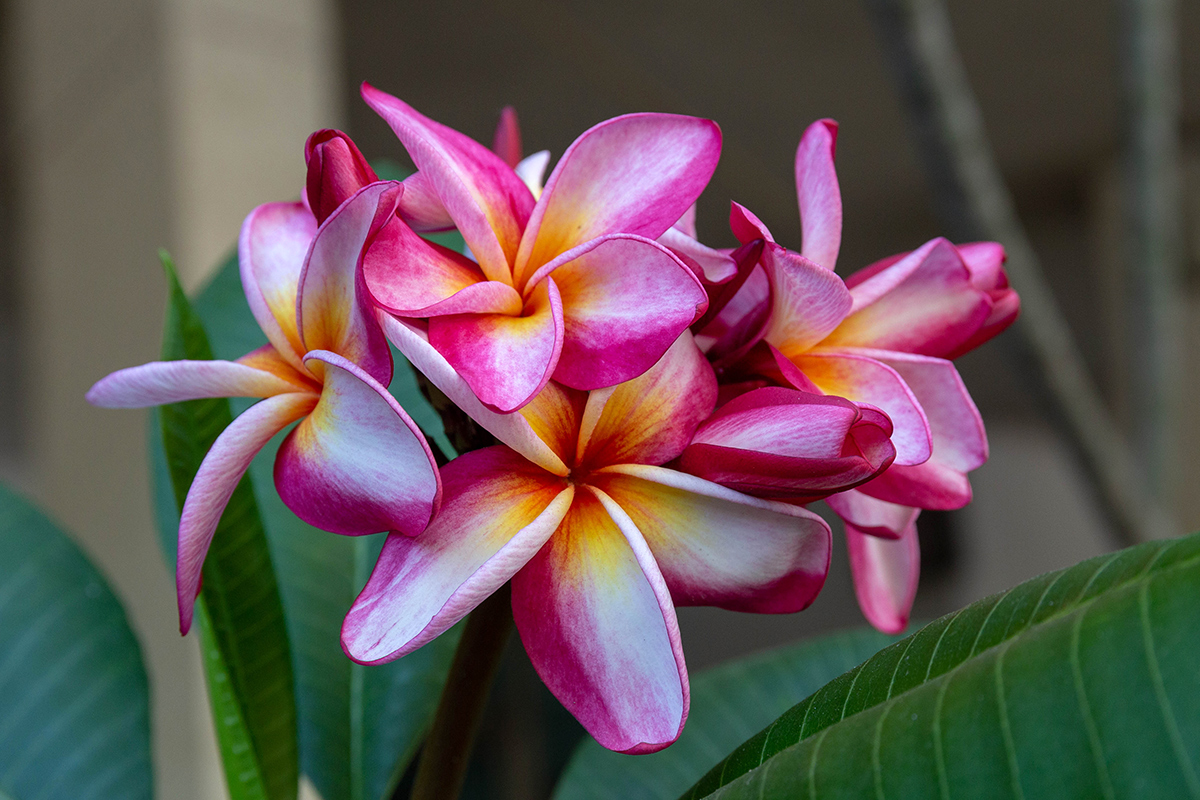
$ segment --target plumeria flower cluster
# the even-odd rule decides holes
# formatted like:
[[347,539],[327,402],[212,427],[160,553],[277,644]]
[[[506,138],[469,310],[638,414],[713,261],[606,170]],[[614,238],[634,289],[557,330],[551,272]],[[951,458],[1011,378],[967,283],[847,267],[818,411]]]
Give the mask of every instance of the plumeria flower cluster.
[[[345,536],[389,532],[378,564],[343,624],[342,647],[356,662],[379,663],[399,658],[439,636],[505,584],[511,584],[513,616],[522,642],[544,683],[603,746],[626,753],[653,752],[676,740],[688,716],[689,686],[675,608],[704,604],[757,613],[795,612],[807,607],[821,590],[831,558],[830,527],[805,505],[823,498],[844,521],[860,606],[876,627],[895,632],[906,624],[920,566],[914,524],[920,509],[958,508],[971,498],[966,474],[987,459],[984,427],[950,359],[990,338],[1016,318],[1019,300],[1005,282],[1002,248],[991,243],[956,246],[940,239],[868,267],[844,282],[833,272],[841,237],[841,201],[833,164],[836,124],[822,120],[805,131],[795,160],[803,238],[799,253],[782,247],[753,213],[734,203],[730,221],[738,249],[712,249],[696,239],[695,204],[718,163],[721,133],[713,121],[667,114],[633,114],[602,122],[573,142],[544,182],[549,153],[523,157],[514,113],[505,110],[491,150],[366,84],[362,96],[393,129],[418,169],[403,182],[381,181],[345,133],[319,130],[306,143],[307,179],[301,201],[261,205],[245,219],[238,256],[246,298],[269,343],[235,361],[162,361],[119,371],[97,382],[87,399],[100,406],[139,407],[205,397],[263,397],[219,436],[195,478],[181,515],[177,577],[181,629],[188,631],[204,558],[225,504],[253,457],[272,437],[295,422],[276,455],[275,483],[283,502],[308,523]],[[392,374],[389,341],[454,404],[494,437],[496,445],[462,454],[439,469],[423,433],[386,390]],[[451,229],[463,235],[462,253],[432,242],[426,234]]]

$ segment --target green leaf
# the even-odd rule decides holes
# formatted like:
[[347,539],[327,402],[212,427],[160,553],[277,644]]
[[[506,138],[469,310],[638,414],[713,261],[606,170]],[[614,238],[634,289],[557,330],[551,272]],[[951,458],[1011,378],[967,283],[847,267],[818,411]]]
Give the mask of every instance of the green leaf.
[[103,578],[74,543],[31,504],[0,485],[0,797],[9,800],[80,800],[85,799],[148,800],[152,795],[148,685],[140,649],[119,602]]
[[[344,537],[321,531],[301,522],[284,505],[273,488],[273,462],[282,434],[265,448],[249,469],[278,577],[291,645],[299,726],[301,767],[325,800],[374,800],[388,796],[415,752],[431,720],[457,641],[457,631],[450,631],[417,652],[389,664],[367,667],[350,662],[340,647],[340,628],[346,612],[366,581],[385,537]],[[245,303],[235,255],[224,264],[193,305],[209,331],[215,356],[232,360],[264,344],[266,340]],[[393,352],[396,368],[391,391],[417,424],[448,453],[453,453],[438,416],[419,391],[412,368],[398,353]],[[173,498],[163,492],[165,464],[152,432],[151,457],[155,476],[157,512],[175,514]],[[256,401],[234,399],[238,411]],[[163,544],[172,553],[175,546],[173,538]]]
[[1042,576],[941,619],[883,651],[813,694],[718,764],[685,796],[733,798],[949,797],[1160,798],[1200,797],[1200,610],[1200,536],[1146,544]]
[[[297,797],[299,765],[291,657],[283,610],[270,553],[249,477],[241,479],[222,516],[203,566],[203,588],[197,601],[196,623],[200,631],[202,656],[227,784],[233,800],[284,800]],[[227,399],[205,399],[163,406],[159,411],[164,448],[177,509],[182,508],[187,492],[208,449],[233,418]],[[164,360],[213,358],[203,324],[180,287],[169,258],[162,256],[171,290],[163,348]]]
[[683,733],[677,743],[653,755],[632,756],[611,752],[588,737],[576,750],[554,792],[554,800],[671,800],[687,789],[701,772],[720,759],[722,755],[828,681],[860,663],[896,638],[868,629],[835,634],[731,662],[691,676],[691,710]]

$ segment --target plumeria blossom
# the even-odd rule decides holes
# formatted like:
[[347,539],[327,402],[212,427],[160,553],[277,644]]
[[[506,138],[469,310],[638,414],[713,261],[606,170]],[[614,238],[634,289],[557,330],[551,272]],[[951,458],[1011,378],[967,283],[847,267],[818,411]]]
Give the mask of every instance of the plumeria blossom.
[[777,613],[801,610],[811,602],[823,584],[830,555],[829,526],[802,507],[752,497],[664,466],[684,450],[698,424],[712,413],[717,394],[715,374],[686,332],[646,374],[614,387],[586,392],[551,381],[518,413],[503,415],[488,410],[418,325],[384,317],[389,337],[441,390],[505,443],[464,454],[443,468],[444,492],[441,511],[419,537],[389,536],[371,578],[346,618],[342,639],[346,652],[359,663],[382,663],[410,653],[441,634],[507,581],[512,581],[512,610],[523,643],[542,680],[600,743],[613,750],[640,754],[661,749],[677,739],[688,713],[689,686],[675,613],[679,605],[712,605],[744,611]]
[[[699,338],[725,381],[746,386],[762,381],[811,394],[846,398],[870,418],[881,411],[890,423],[894,458],[886,469],[857,488],[828,497],[829,504],[845,522],[859,601],[867,618],[881,630],[895,632],[905,627],[920,571],[915,522],[920,509],[954,509],[969,503],[971,490],[966,474],[987,459],[987,442],[980,416],[950,359],[970,349],[1011,324],[1020,306],[1002,271],[1003,249],[993,242],[956,247],[944,239],[934,239],[915,251],[878,262],[843,282],[833,272],[841,242],[841,197],[833,164],[836,124],[824,119],[807,128],[799,146],[795,163],[803,237],[800,253],[778,245],[765,225],[746,209],[734,203],[730,226],[743,245],[762,242],[761,255],[752,266],[740,261],[740,289],[713,316]],[[778,445],[775,450],[811,446],[810,430],[833,407],[796,401],[791,412],[812,421],[795,427],[796,441]],[[743,473],[777,473],[778,451],[741,456]],[[753,488],[746,481],[728,483],[763,496],[778,496],[779,486]],[[793,471],[792,489],[802,495],[809,475]],[[739,433],[744,439],[766,438],[771,428]],[[757,426],[772,417],[759,412]]]
[[189,630],[203,562],[225,504],[255,455],[277,433],[300,419],[281,445],[275,463],[275,482],[281,498],[300,519],[327,530],[352,535],[391,531],[413,536],[424,529],[440,501],[441,484],[431,451],[418,427],[385,389],[392,376],[391,354],[361,284],[361,254],[395,212],[403,187],[395,182],[371,183],[331,209],[328,200],[337,190],[332,179],[307,187],[313,211],[303,203],[273,203],[258,207],[246,218],[239,241],[239,263],[247,301],[270,343],[236,360],[154,362],[116,372],[99,381],[87,394],[91,404],[107,407],[142,407],[208,397],[264,397],[240,416],[219,436],[202,463],[187,496],[180,520],[177,584],[181,631]]
[[[713,173],[720,152],[720,132],[712,121],[666,114],[634,114],[609,120],[590,129],[569,147],[539,192],[535,161],[521,175],[507,161],[465,135],[427,118],[398,99],[364,84],[363,97],[394,129],[419,171],[406,182],[399,215],[380,232],[364,260],[365,281],[377,305],[399,318],[422,321],[431,345],[451,364],[488,408],[509,413],[529,402],[551,380],[583,391],[616,385],[648,370],[707,306],[707,295],[695,272],[658,239],[685,216]],[[425,240],[419,233],[453,226],[461,233],[470,251],[469,257]],[[509,136],[499,143],[510,162],[519,148]]]

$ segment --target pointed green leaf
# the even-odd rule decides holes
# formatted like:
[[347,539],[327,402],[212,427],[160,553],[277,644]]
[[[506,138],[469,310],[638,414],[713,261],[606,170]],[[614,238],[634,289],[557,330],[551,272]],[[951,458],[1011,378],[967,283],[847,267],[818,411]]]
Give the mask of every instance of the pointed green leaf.
[[[377,800],[388,796],[415,752],[431,720],[457,640],[457,632],[449,632],[416,653],[386,665],[366,667],[352,663],[340,648],[340,630],[343,618],[372,569],[384,537],[344,537],[320,531],[300,521],[283,505],[273,487],[272,469],[281,435],[265,448],[249,469],[278,577],[292,649],[302,769],[325,800]],[[265,343],[265,338],[246,305],[235,257],[229,259],[193,304],[210,333],[215,355],[231,360]],[[448,453],[453,453],[442,429],[440,418],[419,392],[411,366],[393,350],[397,368],[390,390],[423,430]],[[175,514],[172,498],[163,492],[165,464],[152,432],[151,456],[156,482],[156,512]],[[240,411],[254,401],[234,399],[234,407]],[[173,553],[174,540],[163,543]]]
[[686,794],[686,798],[897,797],[1200,798],[1200,608],[1200,534],[1181,539],[1142,545],[1042,576],[930,624],[822,688],[737,749]]
[[0,797],[9,800],[148,800],[152,795],[148,685],[140,649],[121,606],[104,579],[74,543],[31,504],[0,485]]
[[741,659],[699,673],[691,677],[691,705],[687,723],[679,741],[662,751],[649,755],[634,756],[610,752],[588,737],[576,750],[556,788],[553,800],[672,800],[694,783],[695,777],[720,759],[724,754],[800,700],[845,671],[861,663],[896,638],[868,629],[834,634]]
[[[287,800],[297,796],[299,768],[292,667],[287,631],[271,556],[249,477],[240,481],[222,516],[203,567],[203,588],[197,601],[196,623],[200,631],[202,656],[227,785],[233,800]],[[177,510],[182,508],[187,492],[208,449],[233,418],[227,399],[205,399],[163,406],[159,412],[164,449]],[[202,321],[191,306],[176,277],[168,256],[162,256],[171,289],[163,347],[164,360],[213,358]],[[178,531],[178,517],[160,509],[159,518],[174,523],[168,530]]]

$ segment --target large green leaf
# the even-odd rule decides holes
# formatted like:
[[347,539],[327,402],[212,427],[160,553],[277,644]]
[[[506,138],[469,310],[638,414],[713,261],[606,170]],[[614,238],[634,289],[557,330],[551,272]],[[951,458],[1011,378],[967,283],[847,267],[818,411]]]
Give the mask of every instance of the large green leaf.
[[672,800],[692,784],[696,776],[778,715],[838,675],[859,664],[892,641],[896,640],[870,629],[835,634],[745,658],[691,676],[691,704],[688,720],[681,738],[669,748],[651,755],[635,756],[610,752],[588,737],[576,750],[555,790],[554,800]]
[[140,649],[121,606],[105,581],[73,542],[29,503],[0,485],[0,798],[11,800],[146,800],[152,796],[148,686]]
[[[202,657],[227,784],[233,800],[286,800],[297,796],[299,765],[291,657],[283,610],[268,545],[249,477],[241,479],[222,516],[203,566],[203,588],[197,601],[195,621],[200,632]],[[159,411],[163,442],[177,509],[182,507],[189,487],[208,449],[233,418],[227,399],[207,399],[163,406]],[[212,354],[203,325],[181,289],[169,260],[163,256],[171,291],[163,348],[163,359],[212,359]],[[169,520],[168,512],[159,510],[160,519]]]
[[1200,560],[1199,533],[1184,539],[1146,544],[1042,576],[938,620],[822,688],[732,753],[686,794],[687,798],[790,798],[794,797],[1163,798],[1200,797]]
[[[265,448],[249,470],[277,572],[292,649],[300,738],[301,768],[326,800],[375,800],[386,796],[409,762],[431,720],[457,641],[457,631],[449,632],[416,653],[386,665],[367,667],[349,661],[340,647],[340,629],[345,613],[365,583],[384,537],[342,537],[318,530],[300,521],[283,505],[273,487],[273,461],[281,436]],[[245,303],[235,258],[229,258],[193,305],[211,335],[212,349],[218,358],[235,358],[265,343],[265,338]],[[419,392],[411,366],[395,352],[396,373],[390,390],[414,419],[447,453],[452,451],[442,429],[440,418]],[[158,512],[163,513],[161,449],[151,442]],[[253,400],[234,400],[235,408],[242,410]],[[175,546],[173,540],[163,542],[170,553]],[[167,496],[168,511],[174,513],[171,497]]]

